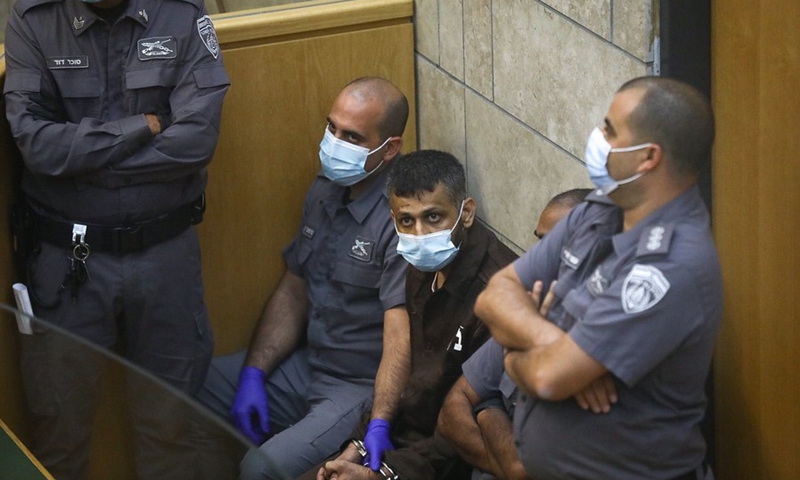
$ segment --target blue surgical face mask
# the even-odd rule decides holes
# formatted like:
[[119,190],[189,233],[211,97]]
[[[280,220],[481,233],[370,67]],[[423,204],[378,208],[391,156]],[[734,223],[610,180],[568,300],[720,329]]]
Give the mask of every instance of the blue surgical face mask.
[[452,228],[424,235],[414,235],[397,232],[399,236],[397,250],[404,258],[408,262],[420,271],[427,272],[432,272],[440,270],[452,262],[459,250],[452,242],[452,233],[460,221],[463,211],[464,202],[462,202],[458,218]]
[[377,148],[372,150],[338,139],[326,128],[320,147],[319,155],[324,175],[329,179],[343,186],[351,186],[363,180],[380,168],[380,163],[373,170],[366,172],[365,167],[368,156],[377,151],[387,144],[391,137]]
[[632,176],[622,180],[616,180],[611,177],[607,168],[608,157],[610,153],[617,153],[630,152],[651,146],[652,142],[623,148],[612,148],[608,142],[600,129],[596,127],[590,135],[586,146],[585,157],[586,166],[591,180],[600,191],[606,195],[617,189],[617,187],[634,181],[641,177],[644,173],[638,173]]

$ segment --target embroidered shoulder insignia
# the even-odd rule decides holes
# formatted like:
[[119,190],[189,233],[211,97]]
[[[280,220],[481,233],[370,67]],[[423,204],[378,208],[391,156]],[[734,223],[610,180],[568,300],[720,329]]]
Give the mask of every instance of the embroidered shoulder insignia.
[[197,20],[197,27],[199,35],[205,46],[215,59],[218,58],[219,52],[219,46],[215,30],[211,18],[207,15],[205,15]]
[[670,283],[659,269],[650,265],[635,264],[625,279],[622,288],[621,300],[624,311],[629,314],[638,313],[645,311],[657,304],[666,294],[670,287]]

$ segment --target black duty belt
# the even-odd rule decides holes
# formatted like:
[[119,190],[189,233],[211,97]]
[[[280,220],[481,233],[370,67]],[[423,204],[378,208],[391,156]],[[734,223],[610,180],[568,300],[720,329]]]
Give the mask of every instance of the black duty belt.
[[[97,225],[87,224],[83,241],[90,246],[92,251],[120,254],[125,254],[141,251],[175,237],[182,233],[191,225],[200,223],[205,209],[205,200],[203,194],[198,199],[171,212],[151,220],[131,225],[117,226]],[[38,240],[58,246],[70,247],[74,245],[73,240],[75,223],[52,219],[34,212],[34,222]]]

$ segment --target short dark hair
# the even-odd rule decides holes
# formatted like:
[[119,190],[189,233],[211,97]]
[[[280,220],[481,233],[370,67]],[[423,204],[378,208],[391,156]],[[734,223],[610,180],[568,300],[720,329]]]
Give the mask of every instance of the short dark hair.
[[573,208],[584,201],[588,194],[592,192],[592,189],[588,188],[577,188],[562,192],[554,196],[547,204],[545,208],[556,206],[572,209]]
[[353,93],[358,92],[365,95],[375,95],[382,99],[384,103],[384,116],[377,128],[382,138],[386,138],[403,135],[409,113],[409,104],[406,97],[399,88],[389,81],[380,77],[361,77],[350,82],[344,89],[348,89],[352,88]]
[[387,185],[388,193],[401,198],[418,197],[425,192],[433,192],[440,183],[453,203],[458,209],[466,198],[466,182],[464,169],[461,163],[450,153],[434,150],[420,150],[394,160],[388,176]]
[[705,168],[710,159],[715,133],[715,122],[712,108],[708,98],[695,88],[685,83],[674,79],[650,76],[636,78],[625,83],[617,92],[639,88],[646,90],[639,104],[629,116],[628,126],[636,137],[635,142],[640,143],[652,142],[661,146],[675,173],[695,175]]

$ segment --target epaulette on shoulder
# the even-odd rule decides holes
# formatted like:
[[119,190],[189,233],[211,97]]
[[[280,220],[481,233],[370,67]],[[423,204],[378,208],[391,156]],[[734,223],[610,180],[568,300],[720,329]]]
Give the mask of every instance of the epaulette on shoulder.
[[674,230],[674,224],[656,224],[644,229],[640,237],[636,254],[637,257],[651,255],[662,255],[669,252],[671,241]]
[[17,0],[14,4],[14,10],[20,17],[24,15],[25,12],[36,6],[49,3],[58,3],[63,0]]

